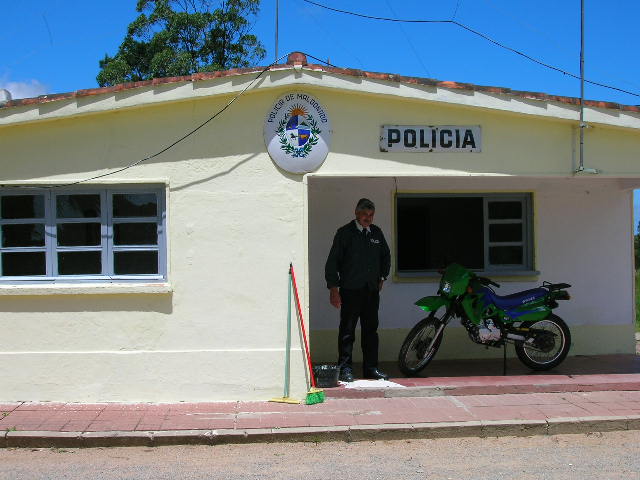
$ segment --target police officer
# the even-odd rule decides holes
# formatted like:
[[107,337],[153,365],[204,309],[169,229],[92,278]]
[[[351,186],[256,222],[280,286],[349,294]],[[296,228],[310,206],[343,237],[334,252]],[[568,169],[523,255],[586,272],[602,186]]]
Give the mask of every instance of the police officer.
[[350,382],[354,380],[352,361],[352,353],[356,326],[359,318],[361,323],[361,343],[363,355],[363,377],[373,379],[388,379],[387,375],[378,369],[378,322],[379,292],[390,271],[390,250],[381,229],[372,223],[375,211],[375,205],[371,200],[363,198],[358,201],[355,211],[355,219],[337,230],[325,267],[325,277],[330,294],[330,304],[340,309],[340,321],[338,341],[339,361],[341,367],[340,380]]

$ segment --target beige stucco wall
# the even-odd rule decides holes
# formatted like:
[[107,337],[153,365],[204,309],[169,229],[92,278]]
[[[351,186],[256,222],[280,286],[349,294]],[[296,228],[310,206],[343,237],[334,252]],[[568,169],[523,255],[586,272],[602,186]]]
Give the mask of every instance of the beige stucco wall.
[[[578,130],[575,122],[494,111],[488,108],[473,108],[368,95],[326,96],[319,94],[330,112],[337,112],[331,117],[335,134],[331,152],[325,164],[316,173],[322,175],[471,175],[572,176],[578,165]],[[391,153],[379,151],[380,128],[382,124],[395,125],[482,125],[482,153]],[[640,135],[634,130],[595,126],[586,131],[584,166],[600,169],[602,176],[637,176],[640,172],[637,153],[640,146]]]
[[[303,221],[303,179],[278,170],[266,154],[262,137],[262,118],[274,96],[270,93],[259,93],[235,104],[230,114],[158,158],[104,180],[114,183],[165,181],[167,186],[169,247],[170,293],[146,293],[139,287],[131,294],[74,295],[74,289],[55,288],[51,295],[28,296],[0,295],[0,368],[2,400],[140,401],[263,399],[282,394],[286,319],[288,265],[292,260],[301,279],[305,276]],[[3,182],[30,180],[76,180],[104,172],[104,167],[117,168],[159,150],[225,105],[229,98],[219,98],[103,115],[1,129]],[[292,393],[300,397],[305,391],[302,358],[295,329],[294,338]]]
[[[98,295],[73,287],[59,287],[24,296],[0,287],[0,400],[149,401],[264,399],[282,395],[288,266],[292,260],[297,270],[303,302],[314,330],[327,330],[329,319],[322,320],[318,268],[334,230],[349,216],[354,199],[339,190],[349,184],[285,173],[275,166],[266,153],[262,134],[263,120],[274,99],[286,91],[305,90],[317,97],[330,115],[334,131],[332,149],[318,175],[367,176],[517,175],[534,178],[517,185],[494,177],[488,188],[523,188],[536,193],[537,251],[544,278],[570,282],[573,275],[587,315],[579,315],[580,300],[574,300],[570,324],[631,325],[631,226],[629,192],[615,187],[615,181],[588,188],[577,187],[564,193],[561,183],[548,188],[542,176],[570,176],[575,166],[573,123],[478,109],[295,85],[248,93],[240,98],[228,111],[182,143],[157,158],[102,180],[109,183],[163,183],[167,190],[169,286],[103,289]],[[26,124],[0,127],[0,166],[2,184],[78,180],[121,167],[160,150],[223,107],[231,97],[220,96]],[[380,124],[482,124],[483,152],[479,154],[383,154],[377,149]],[[585,164],[620,176],[637,175],[640,170],[634,163],[640,142],[634,130],[589,133],[589,146]],[[411,301],[433,285],[395,284],[386,291],[382,315],[389,319],[397,306],[402,312],[389,327],[402,330],[412,324]],[[358,189],[380,195],[378,218],[387,232],[391,231],[391,178],[379,180],[355,179]],[[300,345],[294,329],[292,396],[303,397],[306,390]],[[587,298],[587,292],[599,287],[610,293],[611,277],[620,278],[613,309]],[[566,217],[586,238],[568,269],[557,260],[572,252]],[[401,179],[402,189],[449,188],[447,182]],[[549,216],[544,212],[559,199],[565,200],[560,213]],[[600,259],[602,245],[614,238],[609,260]],[[607,274],[591,283],[589,277],[598,266]],[[548,235],[558,228],[567,233],[559,237]],[[312,343],[313,352],[322,352],[321,343],[327,342]],[[474,178],[454,188],[471,188]],[[583,207],[586,202],[598,215],[591,216]],[[307,280],[307,257],[311,263],[311,278]],[[576,259],[588,254],[588,265]],[[42,106],[49,114],[56,104]]]

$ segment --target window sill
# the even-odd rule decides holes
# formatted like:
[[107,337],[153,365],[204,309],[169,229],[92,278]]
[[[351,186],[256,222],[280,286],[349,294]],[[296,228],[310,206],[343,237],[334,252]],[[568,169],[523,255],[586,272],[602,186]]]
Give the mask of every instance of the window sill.
[[[480,276],[487,277],[497,282],[517,282],[538,281],[540,271],[530,270],[517,270],[513,271],[487,271],[473,272]],[[435,283],[440,282],[441,274],[437,272],[396,272],[393,278],[395,282],[402,283]]]
[[171,284],[166,282],[148,283],[126,283],[103,283],[87,284],[69,283],[65,284],[61,283],[43,284],[10,284],[0,285],[0,296],[9,295],[89,295],[112,294],[167,294],[173,291]]

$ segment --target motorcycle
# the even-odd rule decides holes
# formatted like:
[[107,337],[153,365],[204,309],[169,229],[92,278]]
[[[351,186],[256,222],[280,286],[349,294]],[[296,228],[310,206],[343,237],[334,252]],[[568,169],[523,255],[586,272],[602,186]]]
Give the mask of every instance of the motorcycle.
[[548,370],[560,364],[568,354],[571,342],[570,332],[565,322],[551,311],[559,306],[557,300],[569,300],[570,296],[566,289],[571,288],[570,284],[545,282],[539,287],[500,297],[491,286],[499,288],[499,284],[485,277],[479,276],[458,264],[451,264],[442,273],[437,295],[422,298],[414,304],[430,314],[414,326],[405,339],[399,352],[399,368],[406,376],[415,376],[426,367],[436,354],[442,342],[444,329],[454,317],[458,317],[473,342],[488,347],[503,347],[512,342],[519,360],[533,370]]

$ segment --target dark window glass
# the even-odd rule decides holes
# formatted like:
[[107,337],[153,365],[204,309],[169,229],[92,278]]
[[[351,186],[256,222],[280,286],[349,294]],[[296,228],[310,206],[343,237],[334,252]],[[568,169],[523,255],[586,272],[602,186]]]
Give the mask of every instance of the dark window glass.
[[98,223],[66,223],[57,225],[57,241],[59,246],[95,246],[101,244],[101,225]]
[[523,262],[523,248],[519,246],[498,246],[489,248],[489,257],[491,265],[507,265],[511,264],[516,265],[521,265]]
[[140,274],[158,274],[158,251],[128,251],[126,252],[114,252],[114,273],[117,275]]
[[59,275],[76,275],[101,274],[101,251],[86,251],[84,252],[58,252],[58,271]]
[[493,224],[489,226],[489,238],[490,242],[518,242],[522,241],[522,224]]
[[483,199],[479,197],[465,197],[451,198],[434,197],[430,198],[397,198],[398,266],[399,271],[436,270],[454,262],[471,269],[482,269],[484,265],[484,242]]
[[93,218],[100,217],[101,213],[100,206],[100,196],[96,194],[78,194],[76,195],[58,195],[56,198],[56,210],[58,218]]
[[2,254],[2,274],[5,276],[21,276],[42,275],[46,275],[45,252],[6,252]]
[[157,245],[157,227],[156,223],[118,223],[113,225],[114,239],[114,245]]
[[1,205],[0,209],[2,218],[7,219],[44,218],[44,195],[14,195],[1,197]]
[[45,231],[44,224],[8,224],[2,226],[2,247],[20,247],[45,246]]
[[132,193],[128,194],[113,194],[113,217],[148,217],[157,215],[157,198],[155,194],[151,193],[143,193],[137,194]]
[[488,204],[488,215],[489,219],[522,219],[522,202],[506,201],[490,201]]

